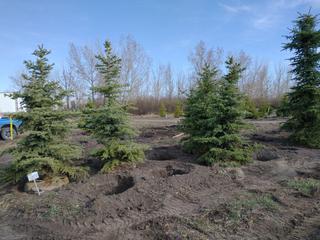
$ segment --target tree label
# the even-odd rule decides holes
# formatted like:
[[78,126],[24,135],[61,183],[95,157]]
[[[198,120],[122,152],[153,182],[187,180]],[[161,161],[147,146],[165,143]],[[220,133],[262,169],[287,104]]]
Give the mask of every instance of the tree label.
[[27,175],[28,179],[28,181],[34,181],[39,178],[38,172],[33,172]]
[[29,181],[33,181],[35,185],[35,187],[39,196],[40,196],[40,192],[36,182],[36,179],[40,178],[39,177],[38,172],[33,172],[27,175]]

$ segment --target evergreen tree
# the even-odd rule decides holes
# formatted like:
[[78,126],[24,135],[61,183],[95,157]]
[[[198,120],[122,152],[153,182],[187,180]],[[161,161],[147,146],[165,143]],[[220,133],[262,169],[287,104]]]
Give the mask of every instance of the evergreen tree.
[[288,96],[288,94],[286,94],[281,97],[279,106],[276,110],[276,115],[280,117],[289,117],[290,114],[289,113]]
[[175,107],[174,116],[176,118],[178,118],[182,116],[183,115],[183,111],[181,102],[179,101],[178,100]]
[[227,63],[228,74],[223,77],[220,81],[216,80],[218,70],[206,64],[199,75],[199,79],[195,88],[191,90],[186,102],[184,116],[186,117],[182,120],[180,128],[187,136],[182,142],[185,149],[199,155],[198,161],[207,165],[211,165],[215,162],[230,162],[243,163],[249,160],[250,154],[250,150],[246,148],[239,133],[242,125],[243,110],[242,105],[242,97],[237,87],[237,83],[240,77],[242,70],[239,64],[234,62],[233,58],[229,58]]
[[72,167],[71,162],[74,158],[79,158],[81,154],[79,147],[69,145],[64,140],[68,129],[68,125],[64,113],[59,110],[66,93],[62,89],[56,81],[50,81],[48,77],[54,65],[48,63],[47,55],[51,52],[41,46],[32,54],[37,58],[35,62],[29,60],[24,62],[29,73],[21,75],[25,81],[21,91],[11,95],[15,99],[20,98],[26,111],[17,116],[23,120],[23,126],[27,133],[26,137],[19,142],[13,153],[15,160],[6,172],[6,180],[11,181],[19,181],[29,173],[33,171],[38,171],[42,178],[57,175],[66,175],[73,179],[82,177],[86,174],[84,170],[80,168]]
[[105,146],[94,154],[103,160],[104,165],[101,172],[107,172],[123,163],[143,161],[144,157],[143,147],[133,142],[133,137],[135,136],[135,132],[132,128],[129,123],[128,115],[126,110],[126,106],[122,105],[118,100],[119,95],[123,90],[123,86],[119,82],[121,59],[113,53],[110,41],[106,41],[104,45],[105,49],[105,54],[97,56],[98,62],[96,67],[103,78],[103,82],[100,86],[95,88],[95,92],[100,93],[104,98],[104,105],[98,108],[92,108],[84,110],[84,114],[82,127],[92,133],[100,143]]
[[320,55],[319,49],[320,45],[320,32],[317,28],[318,21],[317,16],[314,16],[309,13],[307,14],[301,14],[295,22],[295,26],[291,31],[291,35],[287,36],[289,42],[284,45],[284,49],[290,50],[295,55],[290,59],[291,61],[292,71],[296,84],[288,95],[288,101],[286,109],[290,115],[290,119],[285,123],[284,128],[292,131],[291,139],[295,142],[312,147],[320,148],[320,73],[319,71]]
[[159,112],[159,116],[162,117],[166,117],[167,115],[167,110],[163,102],[161,102],[160,105]]

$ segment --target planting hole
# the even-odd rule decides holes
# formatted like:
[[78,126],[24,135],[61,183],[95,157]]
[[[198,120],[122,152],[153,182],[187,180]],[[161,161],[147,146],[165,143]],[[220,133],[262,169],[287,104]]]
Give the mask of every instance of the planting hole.
[[179,149],[175,146],[171,147],[160,147],[154,148],[146,153],[147,159],[152,160],[161,160],[159,161],[168,160],[172,160],[177,159]]
[[180,175],[188,174],[191,170],[190,166],[186,166],[185,168],[174,168],[170,165],[166,166],[166,168],[167,176],[171,176]]
[[120,194],[126,191],[134,186],[135,182],[134,183],[134,179],[131,175],[130,177],[124,176],[118,176],[118,182],[117,186],[112,189],[111,191],[108,191],[104,194],[107,195]]

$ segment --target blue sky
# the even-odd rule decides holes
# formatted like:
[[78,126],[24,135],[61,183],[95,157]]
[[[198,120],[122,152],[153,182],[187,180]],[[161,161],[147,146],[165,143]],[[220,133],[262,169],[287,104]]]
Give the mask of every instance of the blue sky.
[[48,48],[52,50],[50,60],[56,63],[56,69],[60,68],[66,60],[69,42],[73,42],[77,45],[93,44],[97,41],[102,41],[107,38],[116,43],[124,36],[130,34],[143,46],[155,64],[170,62],[176,71],[187,69],[188,65],[187,58],[191,49],[201,40],[205,41],[207,45],[214,48],[221,47],[227,52],[237,52],[242,50],[263,61],[270,63],[277,63],[287,58],[288,54],[281,50],[281,45],[285,40],[283,36],[288,33],[288,27],[292,26],[292,22],[296,17],[298,12],[307,12],[311,6],[313,13],[320,13],[320,0],[177,0],[119,0],[115,1],[91,0],[0,0],[0,91],[11,89],[12,84],[10,78],[16,72],[23,68],[22,61],[31,58],[32,52],[38,44],[42,43]]

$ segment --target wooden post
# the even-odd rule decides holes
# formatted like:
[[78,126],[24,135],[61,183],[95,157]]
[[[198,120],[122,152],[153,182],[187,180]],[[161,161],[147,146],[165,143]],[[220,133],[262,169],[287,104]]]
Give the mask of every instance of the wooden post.
[[12,117],[10,114],[10,139],[13,140],[13,126]]
[[36,179],[33,180],[38,194],[40,197],[40,192],[38,187],[36,183]]

